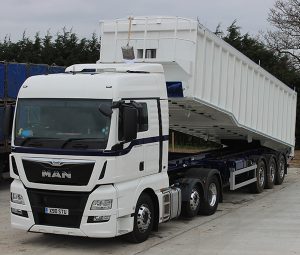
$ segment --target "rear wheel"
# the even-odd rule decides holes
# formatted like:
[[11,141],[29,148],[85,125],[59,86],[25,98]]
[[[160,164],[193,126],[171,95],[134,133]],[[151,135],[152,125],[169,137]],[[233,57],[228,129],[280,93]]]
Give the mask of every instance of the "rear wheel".
[[189,201],[183,201],[182,204],[182,210],[181,214],[183,217],[190,218],[196,216],[199,210],[201,201],[201,192],[198,186],[196,184],[192,189],[189,196]]
[[278,158],[278,165],[275,177],[275,184],[280,185],[284,181],[286,168],[286,162],[284,157],[281,153]]
[[271,189],[273,188],[275,182],[275,178],[277,170],[277,165],[275,160],[274,157],[270,157],[269,163],[268,166],[267,173],[266,188]]
[[218,178],[214,175],[208,179],[208,184],[207,196],[204,200],[200,207],[199,214],[207,215],[211,215],[214,214],[217,209],[219,201],[220,195],[220,186]]
[[144,193],[142,193],[138,200],[135,211],[134,220],[134,226],[133,231],[125,236],[124,237],[127,241],[135,243],[140,243],[144,241],[148,238],[153,227],[154,215],[154,208],[153,203],[151,198],[148,194]]
[[250,191],[253,193],[259,193],[263,192],[265,186],[266,180],[266,166],[265,162],[261,159],[259,159],[257,163],[256,176],[256,182],[252,183],[250,186]]

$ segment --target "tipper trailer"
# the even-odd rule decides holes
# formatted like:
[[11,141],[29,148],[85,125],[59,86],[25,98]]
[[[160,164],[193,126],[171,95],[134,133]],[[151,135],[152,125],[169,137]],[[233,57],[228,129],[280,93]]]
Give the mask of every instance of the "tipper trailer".
[[[296,93],[274,77],[193,20],[174,17],[142,17],[131,20],[102,21],[101,54],[97,64],[74,65],[67,68],[65,74],[38,76],[27,79],[19,92],[12,134],[12,153],[10,159],[10,174],[14,180],[11,185],[11,226],[29,231],[93,237],[112,237],[122,235],[135,242],[141,242],[147,239],[151,230],[157,230],[158,224],[180,216],[193,217],[199,214],[211,215],[215,212],[223,196],[223,187],[228,187],[232,190],[247,186],[254,192],[262,192],[264,188],[272,188],[274,184],[282,184],[287,170],[287,160],[293,154],[296,110]],[[223,144],[225,148],[197,154],[169,153],[169,128]],[[134,63],[123,64],[121,48],[128,44],[134,46],[136,58]],[[128,37],[128,23],[131,23],[130,32]]]

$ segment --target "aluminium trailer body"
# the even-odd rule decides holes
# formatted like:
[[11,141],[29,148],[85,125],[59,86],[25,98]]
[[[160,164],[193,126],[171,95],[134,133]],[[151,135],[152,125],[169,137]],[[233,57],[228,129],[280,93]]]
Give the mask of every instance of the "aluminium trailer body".
[[[295,143],[295,130],[297,93],[248,58],[194,20],[175,17],[157,17],[137,17],[132,20],[132,24],[129,44],[133,46],[136,58],[135,62],[161,63],[164,68],[169,95],[170,119],[170,128],[185,133],[225,144],[233,140],[258,141],[261,145],[293,155]],[[121,47],[126,45],[128,36],[128,19],[123,19],[101,22],[102,43],[99,63],[117,62],[123,62]]]

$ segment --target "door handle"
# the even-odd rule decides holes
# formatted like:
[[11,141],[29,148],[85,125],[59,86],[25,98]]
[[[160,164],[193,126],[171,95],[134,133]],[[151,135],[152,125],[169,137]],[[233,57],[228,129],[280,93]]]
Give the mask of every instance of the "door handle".
[[139,167],[139,171],[144,171],[144,161],[142,161],[141,163],[140,161]]

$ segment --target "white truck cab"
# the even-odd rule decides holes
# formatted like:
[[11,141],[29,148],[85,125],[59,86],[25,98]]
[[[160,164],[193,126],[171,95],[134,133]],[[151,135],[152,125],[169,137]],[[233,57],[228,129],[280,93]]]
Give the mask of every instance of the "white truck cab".
[[[34,77],[27,80],[19,92],[12,139],[13,152],[11,156],[12,169],[18,169],[17,175],[13,170],[11,176],[15,179],[11,186],[11,193],[22,195],[24,203],[18,204],[12,203],[12,209],[26,212],[27,218],[12,214],[12,224],[25,230],[99,237],[110,237],[130,232],[133,228],[133,216],[139,196],[144,191],[157,199],[156,204],[162,204],[162,189],[170,187],[167,172],[168,148],[168,103],[162,66],[157,64],[107,65],[98,64],[93,66],[97,73],[82,73],[80,66],[70,67],[71,73]],[[73,209],[60,212],[69,215],[56,223],[58,208],[66,206]],[[161,209],[157,216],[157,221],[163,221],[163,212]],[[131,121],[139,121],[135,129]],[[47,190],[50,194],[44,194],[39,190]],[[140,119],[136,120],[137,112]]]

